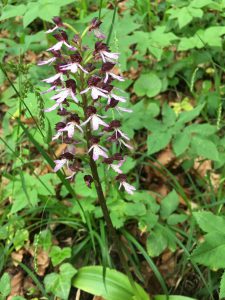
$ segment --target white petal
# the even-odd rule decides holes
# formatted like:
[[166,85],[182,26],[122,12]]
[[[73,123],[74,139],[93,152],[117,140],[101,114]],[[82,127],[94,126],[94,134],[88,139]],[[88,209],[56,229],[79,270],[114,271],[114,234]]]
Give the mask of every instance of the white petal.
[[79,101],[72,90],[71,89],[71,93],[70,93],[73,100],[77,103],[79,102]]
[[55,166],[53,171],[56,172],[64,166],[64,164],[68,161],[65,159],[61,159],[63,160],[56,160],[54,161],[56,165]]
[[119,132],[122,137],[127,140],[130,140],[130,138],[120,130],[118,129],[117,128],[117,132]]
[[83,134],[83,129],[81,128],[82,127],[76,124],[75,127],[77,127]]
[[102,92],[100,88],[94,87],[92,87],[91,95],[94,100],[95,100],[100,96],[106,98],[108,98],[108,96]]
[[105,56],[104,56],[102,51],[98,52],[100,53],[100,57],[101,56],[104,63],[106,62]]
[[36,65],[42,66],[43,65],[50,64],[56,60],[56,58],[54,57],[51,58],[45,61],[41,61]]
[[58,27],[59,26],[55,26],[55,27],[46,31],[45,33],[51,33],[55,31]]
[[84,90],[79,93],[82,94],[88,92],[90,89],[90,87],[89,87]]
[[78,49],[68,44],[67,42],[63,41],[63,44],[71,50],[76,50]]
[[67,127],[68,135],[69,136],[67,137],[72,138],[74,134],[74,126],[75,125],[71,124]]
[[46,79],[42,80],[44,82],[51,83],[55,81],[59,78],[61,77],[61,73],[58,73],[53,76]]
[[59,138],[62,134],[61,132],[57,132],[52,138],[52,142],[53,141]]
[[47,51],[51,51],[52,50],[56,51],[60,50],[64,42],[62,41],[60,41],[48,49],[47,50]]
[[108,156],[98,145],[94,145],[93,152],[93,159],[96,160],[100,157],[98,156],[104,156],[102,157],[108,158]]
[[80,64],[77,64],[80,69],[85,73],[88,74],[88,70],[87,72]]
[[105,75],[104,83],[106,83],[108,81],[109,77],[109,73],[107,71],[106,73],[106,77]]
[[117,107],[118,110],[125,112],[132,113],[133,111],[133,110],[121,107]]
[[91,121],[92,126],[93,130],[98,130],[100,124],[101,125],[108,127],[108,124],[107,124],[100,118],[96,115],[93,115]]
[[126,80],[122,77],[117,75],[116,75],[113,73],[109,72],[109,73],[114,79],[118,79],[117,80],[122,82]]
[[52,107],[51,107],[44,110],[44,112],[50,112],[54,110],[59,107],[59,103],[54,104]]
[[113,170],[118,173],[120,174],[124,173],[120,170],[120,166],[118,165],[112,164],[110,165]]
[[132,150],[133,148],[133,147],[126,143],[121,139],[120,142],[129,149]]
[[112,93],[111,92],[111,97],[112,97],[118,101],[122,102],[126,102],[126,99],[123,97],[116,95]]
[[125,190],[128,194],[134,194],[134,192],[136,189],[136,188],[126,182],[123,182],[122,184]]
[[81,126],[84,126],[85,125],[91,120],[92,116],[90,116],[86,121],[81,124]]
[[103,53],[105,57],[112,59],[117,60],[119,56],[119,53],[113,53],[105,51],[102,51],[102,53]]
[[50,92],[56,88],[56,86],[53,86],[48,89],[48,90],[41,92],[41,94],[45,94]]

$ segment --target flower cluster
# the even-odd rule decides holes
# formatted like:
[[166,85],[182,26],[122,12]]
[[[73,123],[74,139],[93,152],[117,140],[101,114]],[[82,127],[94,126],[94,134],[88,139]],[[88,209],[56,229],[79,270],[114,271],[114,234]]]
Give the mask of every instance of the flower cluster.
[[[107,44],[103,42],[105,37],[98,28],[102,22],[95,17],[82,35],[75,35],[70,42],[65,29],[72,26],[65,25],[59,17],[55,17],[53,20],[55,24],[53,28],[47,31],[47,33],[54,33],[53,36],[56,40],[56,44],[46,50],[51,53],[51,58],[44,61],[39,62],[39,66],[54,64],[55,74],[52,76],[42,81],[51,85],[44,93],[49,93],[54,91],[54,95],[49,98],[54,102],[45,112],[56,110],[58,115],[63,119],[55,125],[56,134],[53,136],[53,140],[60,140],[61,143],[67,144],[66,150],[55,162],[55,166],[54,171],[56,172],[62,168],[67,166],[68,178],[72,180],[77,171],[82,170],[81,164],[76,155],[77,144],[82,144],[85,140],[88,147],[87,151],[91,160],[103,162],[110,169],[117,174],[115,178],[119,183],[119,188],[123,187],[130,194],[134,193],[135,188],[126,182],[126,175],[123,174],[121,167],[126,160],[120,152],[123,147],[133,149],[129,143],[129,138],[121,129],[121,121],[114,116],[120,117],[121,112],[131,112],[131,110],[124,108],[123,103],[127,101],[122,91],[114,86],[114,81],[124,81],[123,77],[115,73],[115,68],[118,62],[119,53],[112,53]],[[87,47],[82,45],[82,39],[87,32],[89,34],[93,32],[98,39],[93,50]],[[89,188],[93,180],[92,175],[85,175],[84,179]],[[112,110],[113,120],[108,116]]]

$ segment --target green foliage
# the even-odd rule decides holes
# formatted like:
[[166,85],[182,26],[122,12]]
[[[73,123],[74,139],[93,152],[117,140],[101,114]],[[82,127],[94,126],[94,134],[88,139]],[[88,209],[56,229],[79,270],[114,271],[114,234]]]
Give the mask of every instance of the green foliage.
[[[144,263],[138,257],[142,255],[156,276],[165,294],[167,288],[157,263],[161,261],[160,255],[166,250],[174,251],[179,250],[175,276],[179,275],[180,280],[175,287],[167,286],[175,292],[182,290],[188,275],[197,272],[200,288],[193,291],[193,297],[200,299],[213,299],[210,295],[218,292],[220,283],[220,299],[225,298],[225,254],[224,183],[225,149],[224,126],[224,76],[223,72],[225,23],[224,18],[225,1],[198,0],[182,1],[178,0],[158,1],[137,0],[123,2],[115,19],[110,45],[114,52],[121,52],[119,69],[130,79],[117,86],[126,90],[126,97],[131,99],[131,103],[119,105],[133,110],[132,114],[121,114],[123,129],[132,140],[134,150],[122,168],[124,172],[134,183],[138,190],[132,197],[117,191],[116,183],[110,181],[111,172],[102,166],[99,169],[101,181],[114,227],[121,233],[126,228],[132,228],[132,238],[122,237],[129,249],[128,258],[131,268],[143,286],[146,282],[138,268]],[[36,66],[40,52],[51,44],[51,38],[47,37],[44,31],[53,26],[52,17],[61,14],[65,21],[82,31],[92,18],[98,16],[97,5],[102,4],[101,12],[103,31],[108,32],[112,21],[113,11],[107,1],[61,1],[57,0],[9,1],[1,3],[1,19],[0,58],[15,87],[5,81],[4,71],[0,73],[0,82],[3,87],[0,103],[2,110],[2,137],[0,141],[2,163],[7,163],[3,168],[0,195],[0,268],[3,274],[0,280],[0,298],[6,299],[10,292],[10,277],[5,271],[13,251],[23,250],[33,244],[36,262],[39,248],[46,251],[51,259],[51,274],[48,268],[44,278],[45,289],[52,296],[67,300],[72,285],[96,295],[107,296],[106,300],[117,299],[138,299],[126,276],[108,268],[104,279],[103,267],[91,267],[75,269],[82,262],[84,266],[96,261],[104,266],[117,267],[117,262],[110,256],[111,250],[94,186],[89,190],[83,179],[84,173],[77,174],[74,183],[68,183],[63,173],[52,174],[47,165],[53,167],[52,152],[58,148],[51,142],[55,123],[60,119],[56,113],[43,117],[43,108],[52,104],[49,95],[39,95],[44,89],[40,81],[50,70]],[[173,151],[175,166],[157,164],[157,158],[166,148]],[[211,166],[202,177],[192,165],[197,161],[203,163],[209,159]],[[71,247],[59,242],[59,246],[52,245],[54,240],[63,236],[64,232],[72,237]],[[168,300],[190,300],[186,296],[170,295]],[[169,191],[163,198],[159,189],[166,186]],[[84,41],[89,45],[94,39],[88,34]],[[215,184],[211,175],[215,170],[219,182]],[[146,293],[137,285],[143,299],[148,299]],[[152,298],[156,300],[167,299],[166,295],[159,295]],[[13,300],[26,299],[14,295]],[[199,232],[197,224],[204,233]],[[206,274],[208,283],[204,284]],[[20,97],[14,88],[18,89]]]
[[63,300],[67,300],[68,298],[71,286],[71,281],[73,277],[77,272],[77,271],[72,265],[68,263],[63,263],[59,268],[59,273],[51,273],[46,276],[44,280],[45,286],[47,292],[50,292],[57,297],[58,297]]
[[59,15],[60,13],[60,8],[65,5],[67,5],[71,3],[74,3],[74,0],[66,0],[62,2],[63,1],[55,0],[39,0],[35,2],[31,2],[26,5],[22,4],[16,6],[12,5],[7,5],[3,8],[2,15],[0,19],[1,21],[10,18],[20,16],[24,17],[23,18],[23,24],[24,28],[26,27],[37,18],[41,18],[44,21],[52,22],[52,18]]
[[66,247],[62,249],[61,248],[57,246],[53,246],[49,255],[51,259],[53,266],[55,266],[59,264],[67,258],[70,258],[71,256],[71,248],[67,247]]
[[0,279],[0,297],[2,300],[6,299],[9,294],[10,294],[11,290],[10,277],[8,273],[4,273]]
[[99,266],[92,266],[90,267],[84,267],[78,270],[78,272],[73,280],[73,284],[75,287],[94,295],[101,296],[109,300],[116,300],[120,299],[129,300],[135,299],[136,300],[146,300],[150,299],[146,292],[141,288],[141,286],[135,283],[131,284],[128,278],[123,274],[117,271],[107,268],[104,276],[103,267]]

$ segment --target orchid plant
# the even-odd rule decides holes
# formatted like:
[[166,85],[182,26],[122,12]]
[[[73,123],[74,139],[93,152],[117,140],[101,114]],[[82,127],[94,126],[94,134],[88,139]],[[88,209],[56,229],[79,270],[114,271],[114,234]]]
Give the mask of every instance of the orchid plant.
[[[68,179],[73,180],[76,174],[81,168],[81,163],[76,160],[76,146],[85,141],[91,164],[97,170],[96,162],[103,162],[116,173],[116,179],[119,183],[119,188],[123,187],[128,194],[133,194],[136,188],[126,182],[126,175],[122,174],[121,166],[126,161],[121,152],[121,147],[126,147],[132,149],[127,135],[120,129],[121,125],[121,121],[115,118],[111,121],[107,123],[108,114],[111,109],[114,116],[119,115],[123,112],[129,113],[132,111],[119,105],[127,101],[122,91],[113,85],[113,80],[124,81],[124,78],[114,72],[115,67],[118,63],[119,53],[112,53],[106,43],[103,42],[105,36],[99,29],[101,22],[98,18],[93,19],[91,23],[80,36],[78,32],[69,43],[67,32],[65,30],[72,27],[68,24],[64,24],[58,16],[53,19],[55,24],[54,28],[48,30],[46,33],[52,33],[57,43],[46,50],[51,53],[52,57],[44,61],[39,62],[40,66],[48,64],[54,64],[56,74],[42,81],[51,85],[44,93],[55,92],[51,98],[53,105],[44,112],[50,112],[54,110],[62,117],[61,121],[57,123],[55,127],[57,133],[53,136],[53,140],[58,140],[62,143],[67,144],[66,150],[55,162],[55,173],[63,167],[67,167]],[[97,39],[93,50],[82,44],[83,37],[87,34],[93,32]],[[96,180],[92,171],[91,175],[87,174],[84,178],[88,186],[91,187],[91,182]],[[83,112],[82,116],[72,108],[71,102],[75,103],[78,108],[82,108]],[[78,132],[82,136],[80,141],[74,140],[74,134]],[[116,153],[112,153],[112,148],[116,149]],[[111,147],[113,143],[117,147]]]
[[[112,223],[98,172],[98,164],[102,163],[107,165],[107,169],[111,169],[115,174],[115,179],[119,184],[119,189],[123,187],[127,193],[133,194],[136,188],[127,182],[126,175],[122,172],[121,167],[126,159],[122,153],[122,148],[132,149],[129,138],[121,129],[121,122],[119,119],[122,113],[131,113],[132,111],[123,107],[123,103],[127,101],[122,90],[114,86],[114,81],[124,81],[123,77],[115,72],[115,68],[118,63],[119,53],[115,53],[111,52],[108,45],[102,41],[107,37],[100,31],[101,20],[94,18],[91,23],[84,31],[81,35],[70,25],[61,21],[60,17],[56,17],[52,20],[55,24],[54,28],[48,30],[47,34],[52,33],[57,43],[46,50],[51,53],[52,57],[46,60],[39,62],[39,66],[54,64],[55,74],[42,81],[51,85],[43,94],[49,93],[54,91],[54,95],[50,97],[54,104],[44,111],[49,112],[56,110],[58,115],[63,119],[55,125],[56,132],[52,139],[53,141],[57,140],[67,145],[64,152],[55,161],[54,171],[56,172],[63,168],[68,175],[68,180],[74,180],[77,172],[80,171],[84,172],[83,161],[76,155],[78,146],[86,149],[86,155],[88,158],[91,174],[84,175],[84,180],[88,187],[91,188],[93,181],[97,192],[98,198],[110,235],[114,242],[121,262],[125,270],[128,270],[126,259],[120,246],[120,242]],[[82,44],[83,39],[86,34],[93,34],[97,39],[93,50]],[[66,30],[73,30],[75,34],[70,42]],[[113,114],[110,118],[110,110]]]

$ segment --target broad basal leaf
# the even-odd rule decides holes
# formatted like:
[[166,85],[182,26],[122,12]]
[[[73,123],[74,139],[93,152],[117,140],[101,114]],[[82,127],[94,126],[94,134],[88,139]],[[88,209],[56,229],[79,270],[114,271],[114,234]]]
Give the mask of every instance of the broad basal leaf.
[[149,97],[153,97],[157,95],[161,91],[162,85],[162,83],[159,77],[154,73],[147,73],[149,74],[144,74],[140,76],[137,80],[134,85],[134,89],[135,93],[139,96],[143,96],[145,95]]
[[225,218],[221,216],[217,216],[212,213],[213,212],[207,211],[200,211],[198,212],[194,212],[193,214],[198,224],[202,230],[208,233],[219,232],[223,234],[225,234],[224,227],[225,229]]
[[157,132],[158,133],[152,133],[152,134],[148,136],[147,142],[148,150],[148,154],[150,155],[159,151],[163,149],[168,145],[170,141],[172,136],[171,135],[169,132],[165,132],[161,133]]
[[84,267],[80,269],[74,279],[73,284],[75,287],[94,295],[100,296],[108,300],[120,300],[118,299],[125,300],[151,300],[147,294],[140,285],[134,283],[136,288],[133,287],[126,276],[118,271],[107,268],[106,270],[105,279],[103,276],[103,266],[91,266],[89,267]]
[[196,155],[202,156],[202,157],[217,161],[219,160],[219,153],[216,146],[213,142],[208,139],[198,136],[194,136],[191,141],[191,145],[193,150],[198,154]]
[[191,255],[191,260],[195,262],[203,265],[213,269],[225,268],[225,234],[224,234],[217,232],[212,232],[214,233],[210,233],[205,236],[205,241],[201,244],[197,246],[197,247],[193,252],[192,257]]

